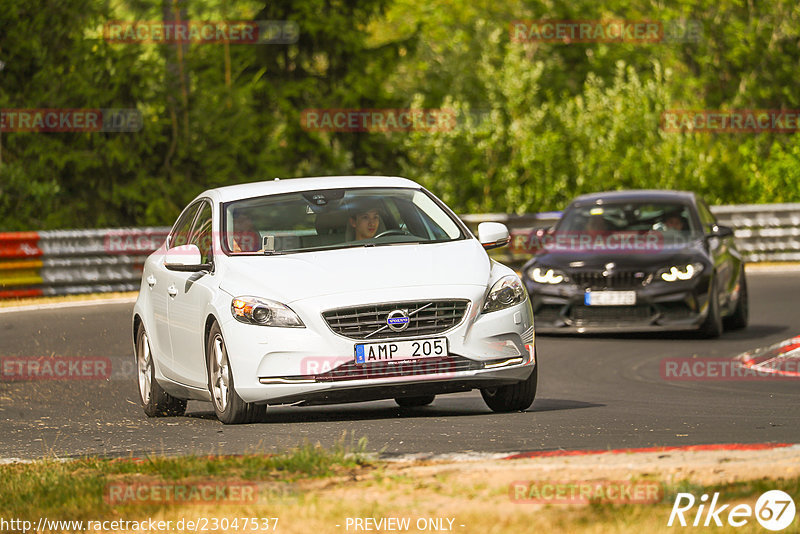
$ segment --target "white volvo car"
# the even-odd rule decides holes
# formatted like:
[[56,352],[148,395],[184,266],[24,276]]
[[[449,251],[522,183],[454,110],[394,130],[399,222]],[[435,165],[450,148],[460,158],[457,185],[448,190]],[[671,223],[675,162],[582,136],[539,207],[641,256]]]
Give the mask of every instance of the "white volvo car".
[[132,321],[139,392],[147,416],[182,415],[189,399],[210,401],[222,423],[254,422],[262,417],[268,404],[314,405],[394,398],[401,407],[430,405],[436,395],[479,389],[488,407],[499,412],[528,409],[534,400],[538,377],[531,306],[524,286],[513,270],[490,259],[485,250],[509,243],[508,229],[500,223],[481,223],[477,239],[442,201],[413,181],[392,177],[355,176],[288,179],[224,187],[203,192],[183,210],[164,244],[147,259]]

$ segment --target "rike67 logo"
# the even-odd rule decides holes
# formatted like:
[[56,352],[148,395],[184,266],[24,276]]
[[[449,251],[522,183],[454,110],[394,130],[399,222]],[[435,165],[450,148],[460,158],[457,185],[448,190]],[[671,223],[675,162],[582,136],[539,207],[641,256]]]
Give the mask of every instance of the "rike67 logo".
[[[796,511],[794,502],[791,496],[780,490],[770,490],[761,495],[753,508],[747,504],[738,504],[733,507],[729,504],[719,505],[719,493],[715,492],[710,501],[708,494],[703,494],[698,501],[692,493],[678,493],[667,523],[667,527],[672,527],[677,519],[679,525],[683,527],[688,526],[687,517],[693,527],[702,526],[715,526],[722,527],[725,523],[733,527],[741,527],[747,524],[754,518],[764,528],[771,531],[780,531],[785,529],[793,523]],[[692,510],[698,504],[696,511]]]

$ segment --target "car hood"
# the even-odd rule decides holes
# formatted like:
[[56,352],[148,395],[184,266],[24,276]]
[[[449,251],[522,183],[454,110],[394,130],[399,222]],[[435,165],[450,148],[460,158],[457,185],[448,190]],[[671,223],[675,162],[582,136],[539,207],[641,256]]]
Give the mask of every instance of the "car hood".
[[607,263],[614,263],[617,270],[640,270],[647,271],[673,265],[700,261],[708,264],[708,257],[700,241],[687,245],[670,247],[666,246],[659,250],[638,253],[605,251],[601,253],[595,252],[542,252],[536,255],[525,265],[525,269],[535,264],[556,268],[567,271],[578,269],[583,270],[605,269]]
[[417,245],[399,245],[351,248],[270,256],[230,256],[225,259],[226,267],[219,287],[232,295],[255,295],[288,303],[308,298],[341,293],[358,292],[391,288],[437,285],[476,285],[486,287],[489,282],[491,266],[488,256],[478,241],[473,238],[454,242]]

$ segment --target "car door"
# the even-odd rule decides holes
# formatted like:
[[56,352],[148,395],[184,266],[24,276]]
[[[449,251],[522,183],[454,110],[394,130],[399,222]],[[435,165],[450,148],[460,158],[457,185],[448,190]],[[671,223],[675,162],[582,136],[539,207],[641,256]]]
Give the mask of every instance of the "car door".
[[189,234],[189,243],[197,245],[201,252],[202,262],[212,265],[211,271],[189,272],[173,272],[173,276],[168,307],[174,371],[182,377],[181,383],[191,386],[205,388],[207,384],[204,332],[207,304],[213,299],[215,280],[213,266],[213,218],[212,203],[208,200],[203,200]]
[[[174,369],[168,307],[170,299],[167,288],[174,284],[174,273],[165,268],[163,255],[159,260],[148,264],[143,275],[149,287],[153,311],[154,324],[150,329],[151,347],[158,356],[159,368],[164,375],[173,379],[177,379]],[[186,244],[193,223],[200,206],[199,203],[194,203],[185,209],[176,222],[166,241],[165,250],[181,245]]]

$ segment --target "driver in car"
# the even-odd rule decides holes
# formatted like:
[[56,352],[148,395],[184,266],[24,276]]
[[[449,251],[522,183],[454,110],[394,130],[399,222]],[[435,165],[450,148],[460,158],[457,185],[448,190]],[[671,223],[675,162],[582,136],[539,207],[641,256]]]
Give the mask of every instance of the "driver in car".
[[378,209],[374,208],[362,208],[362,210],[357,211],[350,215],[349,223],[354,230],[355,235],[354,240],[362,240],[374,238],[380,225],[380,215]]
[[672,231],[681,232],[685,231],[685,227],[684,220],[679,212],[671,212],[665,216],[664,223],[667,229]]

